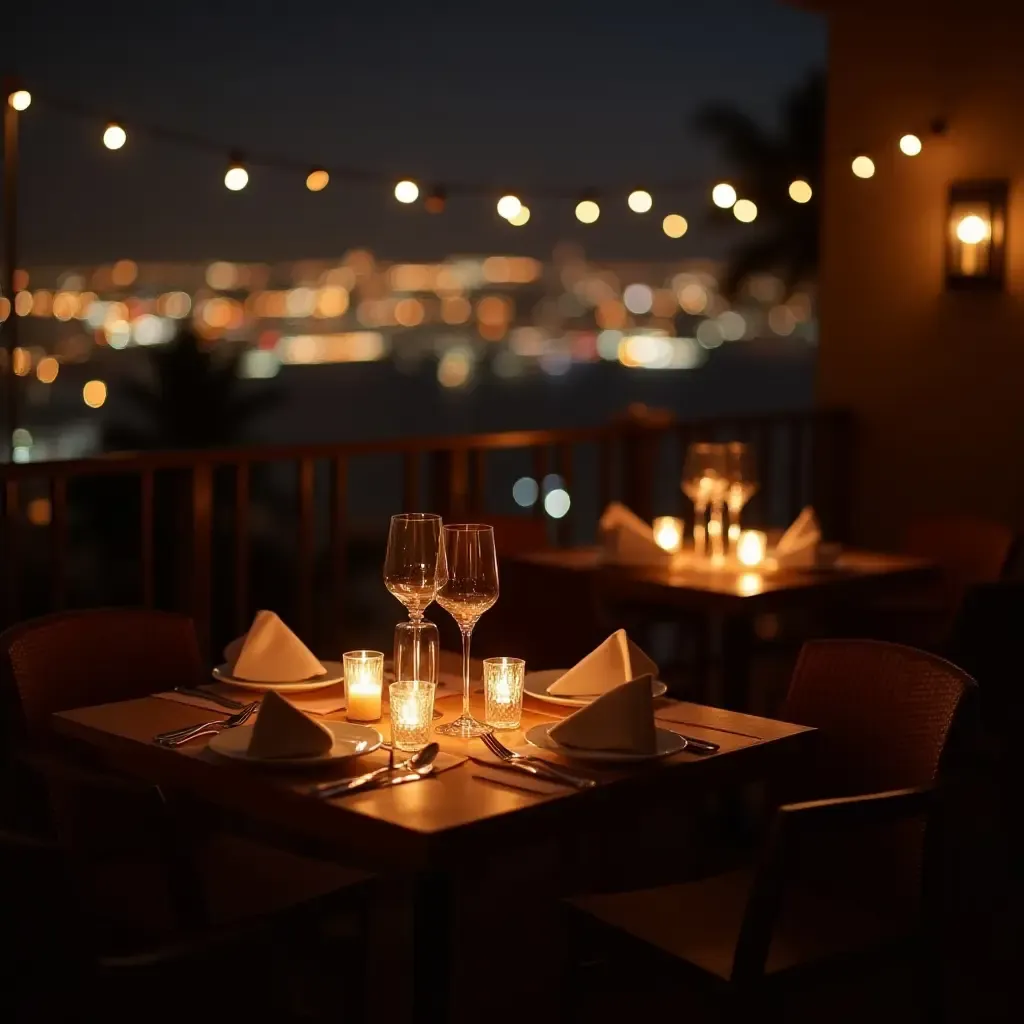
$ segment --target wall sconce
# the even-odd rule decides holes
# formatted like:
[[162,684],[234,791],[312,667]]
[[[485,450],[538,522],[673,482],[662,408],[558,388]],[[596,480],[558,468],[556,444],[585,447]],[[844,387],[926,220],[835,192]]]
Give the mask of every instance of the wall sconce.
[[953,183],[950,188],[947,223],[946,266],[946,283],[948,289],[972,289],[999,290],[1004,286],[1005,268],[1008,182],[1004,180]]

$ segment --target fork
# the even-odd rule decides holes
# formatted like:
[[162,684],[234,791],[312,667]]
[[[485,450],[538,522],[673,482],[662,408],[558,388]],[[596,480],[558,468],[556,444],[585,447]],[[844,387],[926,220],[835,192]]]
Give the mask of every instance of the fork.
[[590,788],[596,785],[596,780],[568,770],[543,758],[529,756],[516,753],[504,745],[492,732],[480,737],[491,753],[502,761],[511,764],[518,764],[547,772],[558,780],[580,788]]
[[234,712],[240,711],[245,705],[244,703],[223,695],[198,687],[176,686],[174,692],[203,699],[222,706]]
[[226,719],[210,721],[186,728],[158,734],[153,740],[160,745],[174,747],[178,746],[205,735],[212,735],[227,729],[236,727],[245,724],[252,716],[260,704],[257,700],[246,705],[239,711]]

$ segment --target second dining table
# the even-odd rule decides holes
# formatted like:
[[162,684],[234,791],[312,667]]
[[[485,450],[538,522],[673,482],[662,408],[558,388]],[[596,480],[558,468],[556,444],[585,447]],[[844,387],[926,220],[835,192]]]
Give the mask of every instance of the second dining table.
[[[559,896],[558,863],[586,837],[589,843],[613,842],[641,827],[642,814],[655,808],[684,808],[723,787],[763,779],[809,755],[813,729],[702,705],[661,699],[656,705],[657,726],[718,744],[713,756],[683,752],[637,768],[586,768],[598,784],[586,790],[551,785],[541,793],[479,773],[472,759],[416,783],[322,800],[311,794],[309,784],[365,772],[358,760],[302,772],[240,764],[217,756],[202,741],[172,749],[153,742],[155,734],[195,723],[199,709],[155,696],[61,712],[53,717],[53,733],[69,753],[81,747],[110,767],[218,808],[228,822],[238,821],[274,845],[368,869],[389,880],[387,890],[405,893],[412,924],[407,933],[393,929],[366,981],[387,1004],[388,1018],[424,1021],[480,1018],[479,987],[465,985],[466,958],[474,956],[493,974],[496,998],[512,970],[543,975],[544,925],[529,909]],[[497,734],[512,749],[523,749],[529,727],[563,717],[572,709],[526,698],[520,730]],[[461,711],[456,656],[444,655],[436,706],[445,722]],[[438,737],[443,752],[458,757],[486,755],[482,741]],[[529,1006],[531,1020],[558,1020],[559,1008],[542,1000]],[[393,986],[397,962],[408,964],[408,992]],[[389,726],[386,707],[378,727],[387,741]],[[500,871],[481,872],[483,864],[500,860]],[[523,940],[533,944],[534,958],[523,954]],[[474,711],[482,712],[482,695],[475,692]],[[537,755],[559,761],[550,751],[534,750]],[[344,719],[342,711],[325,718]]]

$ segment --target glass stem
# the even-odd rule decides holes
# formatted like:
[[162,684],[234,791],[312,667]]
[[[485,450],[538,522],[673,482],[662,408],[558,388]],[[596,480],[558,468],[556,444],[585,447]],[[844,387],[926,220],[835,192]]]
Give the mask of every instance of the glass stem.
[[462,630],[462,647],[463,657],[462,661],[463,679],[463,705],[462,716],[470,719],[470,654],[472,627]]
[[695,554],[699,557],[704,556],[706,551],[706,530],[705,526],[706,506],[704,503],[695,503],[695,520],[693,528]]

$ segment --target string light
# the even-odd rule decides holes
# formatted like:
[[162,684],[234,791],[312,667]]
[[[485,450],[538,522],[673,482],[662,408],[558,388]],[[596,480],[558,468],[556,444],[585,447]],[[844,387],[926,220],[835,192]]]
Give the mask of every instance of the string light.
[[737,198],[737,194],[735,189],[732,185],[723,182],[715,185],[712,191],[712,200],[715,205],[723,209],[728,209],[736,204]]
[[919,137],[913,134],[904,134],[899,141],[899,147],[902,153],[908,156],[917,156],[922,150],[922,143]]
[[514,195],[504,195],[497,201],[497,212],[503,219],[510,220],[518,214],[522,208],[522,204],[518,197]]
[[734,216],[741,222],[746,223],[752,222],[756,219],[758,211],[755,203],[748,199],[738,199],[732,207]]
[[649,192],[642,190],[635,190],[629,194],[627,201],[629,208],[634,212],[642,214],[648,212],[653,207],[653,199]]
[[595,201],[587,199],[579,202],[575,209],[575,215],[580,222],[586,224],[591,224],[597,221],[600,215],[600,207]]
[[410,180],[406,179],[398,182],[394,188],[395,199],[404,204],[409,204],[415,202],[419,195],[419,188],[417,184]]
[[435,214],[441,213],[445,210],[447,195],[446,191],[441,185],[434,188],[429,196],[425,199],[424,206],[428,213]]
[[851,168],[854,175],[863,179],[869,179],[875,174],[875,166],[871,158],[865,155],[859,155],[852,160]]
[[683,216],[674,213],[668,215],[663,219],[662,226],[663,232],[670,238],[677,239],[682,237],[688,229],[688,222]]
[[105,147],[110,150],[117,150],[123,147],[127,140],[127,135],[125,129],[117,123],[111,122],[106,127],[103,134],[102,140]]
[[25,110],[30,106],[32,99],[30,92],[26,90],[17,90],[9,95],[8,100],[10,106],[15,110],[20,112]]
[[224,184],[227,189],[231,191],[240,191],[247,186],[249,180],[249,176],[240,158],[233,157],[224,177]]
[[519,211],[515,216],[508,218],[508,221],[511,225],[516,227],[523,226],[530,220],[530,211],[528,207],[522,204]]
[[326,170],[320,169],[314,169],[307,175],[306,182],[307,189],[312,192],[318,192],[323,190],[329,182],[329,174]]
[[797,179],[790,183],[788,190],[788,194],[793,201],[802,204],[809,202],[813,195],[813,191],[809,183],[801,179]]

